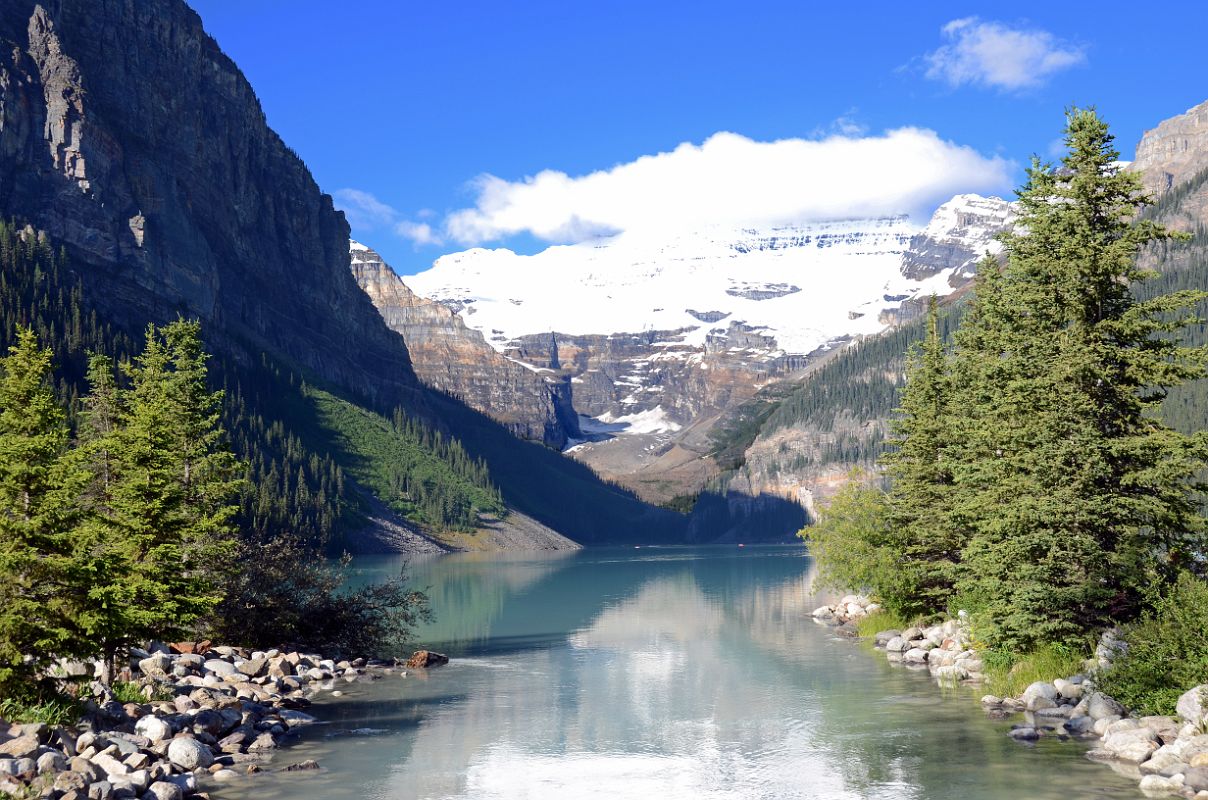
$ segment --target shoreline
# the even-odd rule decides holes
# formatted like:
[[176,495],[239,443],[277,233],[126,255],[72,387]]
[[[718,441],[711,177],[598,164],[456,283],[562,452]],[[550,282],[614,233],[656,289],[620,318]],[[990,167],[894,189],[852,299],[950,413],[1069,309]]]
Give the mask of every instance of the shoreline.
[[[1203,686],[1190,689],[1178,701],[1178,716],[1131,717],[1120,703],[1095,688],[1094,671],[1110,665],[1112,656],[1124,646],[1114,631],[1107,631],[1101,639],[1087,673],[1033,683],[1017,698],[983,695],[980,704],[990,718],[1005,721],[1023,713],[1023,722],[1012,724],[1006,735],[1025,746],[1045,737],[1096,744],[1081,755],[1139,783],[1139,790],[1147,797],[1180,797],[1208,800],[1208,710],[1202,698],[1208,695]],[[812,613],[813,622],[841,631],[848,638],[868,642],[891,663],[918,670],[928,669],[936,684],[979,686],[985,683],[984,665],[976,651],[968,647],[968,621],[960,617],[932,626],[880,631],[870,637],[860,635],[854,623],[881,608],[866,597],[848,594],[837,603],[821,606]]]
[[[301,729],[324,722],[306,711],[317,696],[341,697],[343,686],[370,681],[448,662],[442,655],[419,650],[408,662],[356,659],[339,661],[310,653],[180,643],[170,646],[154,644],[151,651],[133,650],[129,665],[146,699],[123,703],[98,683],[92,683],[94,698],[84,701],[85,715],[73,725],[0,724],[0,796],[43,797],[65,800],[140,798],[144,800],[209,799],[208,789],[266,771],[302,771],[323,769],[313,759],[270,768],[273,753],[290,742]],[[69,676],[86,677],[88,662],[78,662],[65,671]]]

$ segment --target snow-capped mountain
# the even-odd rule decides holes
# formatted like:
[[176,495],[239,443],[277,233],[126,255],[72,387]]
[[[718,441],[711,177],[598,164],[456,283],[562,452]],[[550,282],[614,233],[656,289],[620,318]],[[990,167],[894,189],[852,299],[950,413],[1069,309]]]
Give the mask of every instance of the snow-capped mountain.
[[991,237],[1009,222],[1009,204],[997,198],[962,195],[943,205],[924,229],[904,217],[822,223],[757,230],[719,227],[668,236],[628,233],[587,243],[552,247],[529,257],[504,249],[473,249],[440,257],[431,269],[406,279],[414,290],[459,312],[468,326],[478,329],[501,352],[526,335],[556,333],[572,335],[677,331],[676,345],[705,346],[707,337],[735,322],[774,340],[776,352],[803,355],[838,339],[871,334],[884,328],[880,312],[898,308],[903,301],[927,294],[947,294],[978,258],[998,245]]
[[[673,233],[628,232],[595,241],[549,248],[534,255],[479,248],[442,256],[428,271],[405,279],[413,291],[450,309],[499,353],[545,378],[566,385],[584,437],[598,441],[576,448],[576,454],[605,474],[643,490],[638,474],[649,470],[660,490],[645,493],[653,499],[702,483],[711,468],[701,460],[711,426],[727,412],[768,384],[800,375],[819,356],[848,341],[876,333],[918,311],[927,295],[947,295],[969,279],[979,258],[998,249],[994,235],[1012,223],[1012,205],[1001,199],[961,194],[939,208],[926,226],[902,217],[827,222],[762,229],[720,227]],[[448,390],[472,397],[452,385]]]

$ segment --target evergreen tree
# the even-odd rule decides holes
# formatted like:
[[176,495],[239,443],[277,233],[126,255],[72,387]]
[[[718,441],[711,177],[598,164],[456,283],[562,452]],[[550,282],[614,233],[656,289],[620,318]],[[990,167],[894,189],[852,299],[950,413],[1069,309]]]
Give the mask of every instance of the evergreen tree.
[[890,592],[882,591],[880,599],[892,610],[907,617],[932,613],[945,608],[956,580],[963,540],[951,521],[952,469],[948,452],[951,446],[953,421],[949,411],[951,385],[944,342],[939,332],[937,303],[934,296],[929,300],[926,337],[908,359],[907,378],[898,414],[891,424],[895,449],[881,459],[892,487],[888,495],[888,545],[896,555],[898,581]]
[[0,598],[0,687],[13,687],[30,677],[25,655],[72,654],[81,646],[72,622],[71,594],[64,591],[71,545],[69,533],[75,523],[74,484],[66,460],[69,437],[65,415],[50,386],[52,353],[40,347],[36,334],[29,328],[22,328],[7,357],[0,362],[4,374],[0,378]]
[[100,646],[107,666],[124,645],[142,640],[180,635],[217,605],[237,532],[232,520],[237,511],[237,463],[228,450],[216,410],[222,397],[205,389],[205,357],[196,323],[178,322],[161,329],[149,326],[144,351],[123,368],[131,387],[108,401],[102,398],[116,391],[103,361],[94,361],[97,394],[90,393],[85,403],[88,425],[95,426],[111,411],[118,422],[107,435],[95,430],[91,448],[94,466],[103,452],[110,472],[107,485],[94,481],[92,515],[86,528],[83,552],[93,576],[84,624]]
[[1020,232],[1003,237],[1008,262],[1002,277],[992,276],[979,285],[976,310],[961,328],[953,372],[958,439],[950,445],[955,483],[954,518],[969,537],[959,589],[963,602],[980,612],[991,640],[1018,650],[1040,641],[1058,641],[1136,613],[1151,586],[1172,579],[1178,565],[1203,546],[1203,523],[1197,512],[1197,474],[1208,452],[1204,435],[1184,436],[1163,425],[1152,413],[1168,387],[1201,375],[1202,352],[1178,345],[1169,335],[1188,321],[1185,310],[1205,296],[1190,290],[1139,302],[1131,286],[1150,277],[1135,265],[1140,247],[1171,235],[1135,212],[1146,203],[1137,175],[1119,169],[1108,126],[1091,110],[1069,112],[1065,138],[1069,152],[1058,169],[1035,160],[1020,195]]

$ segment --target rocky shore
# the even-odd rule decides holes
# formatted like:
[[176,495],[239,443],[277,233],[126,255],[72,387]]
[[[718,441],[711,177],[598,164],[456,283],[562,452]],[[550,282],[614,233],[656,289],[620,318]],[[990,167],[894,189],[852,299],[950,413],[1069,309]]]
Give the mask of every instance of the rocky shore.
[[[129,679],[139,685],[147,701],[122,703],[99,682],[92,685],[93,698],[84,702],[84,716],[77,726],[11,725],[0,720],[0,797],[64,800],[118,800],[125,797],[146,800],[179,800],[208,797],[204,789],[213,783],[233,780],[269,769],[273,751],[299,729],[319,721],[303,711],[321,691],[339,696],[343,685],[403,672],[395,662],[327,659],[319,655],[275,650],[255,651],[187,642],[132,653]],[[405,666],[418,669],[448,663],[443,655],[420,650]],[[86,678],[93,665],[67,663],[59,668],[63,678]],[[286,771],[320,769],[318,763],[308,761],[276,768]]]
[[[1152,797],[1176,796],[1208,800],[1208,685],[1190,688],[1178,701],[1176,716],[1131,717],[1120,703],[1096,689],[1094,675],[1110,665],[1114,656],[1128,647],[1115,630],[1104,632],[1093,658],[1086,663],[1086,673],[1030,684],[1018,698],[985,695],[981,699],[982,706],[993,718],[1010,719],[1023,715],[1006,733],[1024,744],[1046,737],[1098,741],[1085,756],[1106,763],[1119,773],[1138,780],[1143,794]],[[984,680],[983,661],[969,645],[968,621],[962,617],[931,626],[876,632],[871,641],[892,662],[916,669],[926,668],[941,683],[979,684]],[[832,626],[849,635],[858,635],[854,624],[881,608],[867,597],[849,594],[837,603],[822,606],[813,612],[814,622]]]

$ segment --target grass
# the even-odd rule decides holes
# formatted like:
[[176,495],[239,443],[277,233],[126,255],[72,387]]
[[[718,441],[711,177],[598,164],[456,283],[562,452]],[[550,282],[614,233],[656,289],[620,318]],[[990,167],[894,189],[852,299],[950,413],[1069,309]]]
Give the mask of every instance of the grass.
[[110,690],[117,702],[141,704],[153,701],[171,700],[173,696],[172,692],[162,686],[154,686],[150,700],[144,692],[145,685],[135,682],[114,681]]
[[982,653],[989,693],[1004,697],[1019,697],[1030,684],[1039,681],[1050,682],[1058,678],[1065,678],[1081,672],[1087,655],[1074,647],[1062,644],[1048,644],[1022,655],[993,650]]
[[889,630],[903,630],[910,627],[913,623],[890,611],[883,609],[856,620],[856,627],[860,637],[869,638],[882,631]]
[[20,724],[43,723],[49,725],[71,725],[78,721],[81,715],[79,705],[71,699],[62,697],[22,702],[15,698],[0,698],[0,717],[8,722]]

